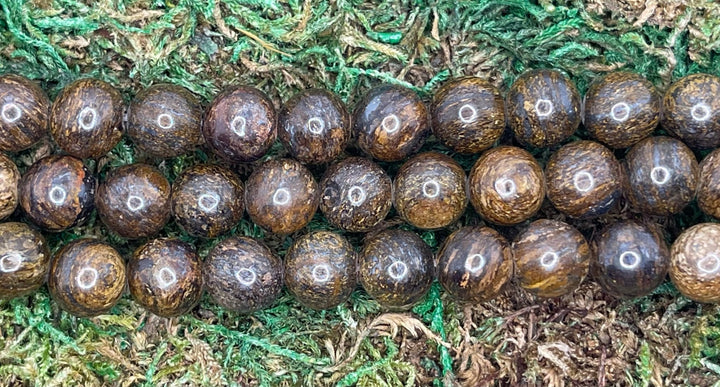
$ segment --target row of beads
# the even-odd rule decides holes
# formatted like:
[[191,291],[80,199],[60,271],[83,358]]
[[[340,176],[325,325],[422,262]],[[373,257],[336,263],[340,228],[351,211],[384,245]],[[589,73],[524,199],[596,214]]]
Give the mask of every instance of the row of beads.
[[386,308],[403,309],[418,301],[427,293],[435,277],[453,298],[461,302],[483,302],[495,297],[514,275],[519,286],[540,297],[558,297],[573,291],[590,274],[610,294],[624,298],[644,296],[664,281],[668,273],[678,289],[688,297],[701,302],[720,302],[717,290],[720,285],[720,224],[706,223],[693,226],[680,235],[670,250],[654,228],[631,221],[622,221],[609,226],[596,237],[592,248],[580,232],[565,222],[538,219],[520,234],[512,245],[496,231],[488,227],[464,227],[448,236],[435,258],[428,246],[413,232],[401,230],[386,230],[369,237],[359,255],[343,236],[327,231],[312,232],[297,239],[282,261],[261,242],[247,237],[230,237],[216,245],[202,262],[192,246],[177,239],[163,238],[152,240],[136,250],[126,265],[116,250],[101,241],[86,238],[73,241],[61,248],[52,260],[42,235],[23,223],[1,223],[0,231],[0,299],[8,299],[28,294],[38,289],[47,277],[50,294],[62,308],[78,316],[92,316],[108,312],[122,296],[126,282],[134,299],[152,313],[166,317],[178,316],[196,307],[205,289],[219,306],[242,313],[251,313],[272,305],[285,285],[301,304],[314,309],[330,309],[346,301],[359,282],[368,294]]
[[477,153],[491,147],[500,137],[507,124],[522,145],[537,147],[556,145],[569,138],[582,123],[591,137],[612,148],[627,148],[649,136],[659,125],[693,148],[714,148],[720,145],[720,96],[720,78],[705,74],[694,74],[681,79],[670,86],[662,98],[653,85],[637,74],[622,72],[611,73],[590,85],[583,101],[573,83],[559,72],[552,70],[532,70],[523,74],[513,83],[504,99],[497,88],[482,79],[470,77],[450,81],[437,91],[430,109],[410,89],[385,84],[370,90],[357,104],[352,118],[342,101],[328,91],[315,89],[305,91],[290,98],[278,113],[267,95],[252,87],[242,86],[229,89],[218,95],[204,111],[199,100],[185,88],[166,84],[154,85],[138,93],[128,107],[127,120],[123,126],[124,105],[121,94],[109,84],[96,79],[81,79],[64,88],[52,105],[43,91],[27,79],[12,75],[0,76],[0,150],[15,152],[28,148],[45,135],[48,127],[56,143],[67,154],[80,158],[98,158],[109,152],[120,140],[124,131],[138,148],[149,155],[162,158],[180,156],[203,144],[220,157],[231,162],[250,162],[262,157],[278,137],[292,157],[305,164],[329,163],[342,153],[352,136],[360,149],[373,158],[383,161],[399,161],[418,150],[431,130],[442,143],[458,153]]

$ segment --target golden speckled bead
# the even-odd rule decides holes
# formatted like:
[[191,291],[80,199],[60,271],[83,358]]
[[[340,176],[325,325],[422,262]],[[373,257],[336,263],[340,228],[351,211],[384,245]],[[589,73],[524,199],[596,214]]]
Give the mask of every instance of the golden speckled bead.
[[584,113],[583,122],[589,134],[594,138],[612,148],[623,148],[630,147],[651,134],[657,126],[660,120],[660,95],[651,83],[638,74],[627,72],[613,72],[594,82],[589,87],[584,99]]
[[18,152],[30,148],[47,134],[50,106],[50,102],[46,94],[38,85],[24,77],[12,74],[0,75],[0,151],[11,152]]
[[627,154],[624,167],[627,175],[626,186],[624,190],[630,203],[638,211],[655,215],[669,215],[679,213],[695,196],[699,172],[699,168],[695,156],[691,150],[679,140],[663,136],[646,138],[634,146]]
[[659,235],[647,226],[631,221],[622,221],[611,225],[603,230],[594,242],[594,247],[596,258],[592,266],[593,277],[607,292],[616,296],[629,298],[643,296],[649,293],[665,280],[667,274],[670,257],[666,243],[661,239]]
[[173,183],[171,199],[172,212],[177,223],[190,235],[208,238],[213,238],[225,233],[233,227],[241,220],[244,209],[244,189],[240,178],[233,172],[226,168],[215,165],[196,165],[185,170]]
[[684,77],[670,85],[666,91],[662,101],[662,115],[661,126],[668,131],[678,137],[690,147],[702,149],[714,148],[720,146],[720,78],[716,76],[707,74],[693,74]]
[[698,302],[709,303],[720,303],[720,224],[714,223],[701,223],[686,229],[676,240],[672,246],[669,273],[673,282],[680,292],[687,297]]
[[356,264],[357,256],[351,244],[343,237],[335,233],[324,231],[315,231],[296,240],[285,257],[285,283],[288,289],[302,305],[314,309],[330,309],[345,302],[356,287]]
[[21,176],[17,167],[13,161],[2,154],[0,154],[0,220],[3,220],[12,214],[18,206],[19,198],[18,188]]
[[511,278],[513,274],[513,265],[512,250],[507,240],[493,229],[486,227],[472,227],[468,226],[455,231],[445,240],[438,253],[438,280],[445,290],[455,299],[462,302],[477,303],[487,301],[494,297]]
[[525,145],[530,145],[536,147],[545,147],[557,144],[571,136],[577,129],[581,120],[581,106],[579,94],[574,84],[559,71],[545,69],[526,71],[512,85],[506,97],[506,107],[508,123],[518,141]]
[[417,234],[403,230],[394,229],[383,231],[367,239],[359,259],[359,276],[361,284],[368,294],[384,307],[392,309],[403,309],[410,306],[422,298],[430,288],[435,275],[435,264],[432,251]]
[[407,223],[422,229],[438,229],[446,226],[458,220],[465,210],[468,202],[466,184],[466,177],[462,167],[449,156],[434,152],[426,152],[415,156],[402,165],[397,174],[393,183],[394,187],[394,205],[399,214]]
[[95,316],[106,313],[116,304],[123,294],[126,282],[125,262],[120,254],[109,245],[95,239],[85,238],[72,241],[59,250],[55,255],[51,266],[48,284],[49,291],[53,299],[63,309],[76,316],[83,317]]
[[147,310],[161,317],[173,317],[186,313],[196,306],[202,296],[203,288],[202,263],[192,246],[179,240],[170,238],[162,238],[150,241],[136,250],[128,263],[127,272],[129,289],[134,299]]
[[231,162],[250,162],[261,158],[270,148],[277,138],[277,115],[272,101],[261,90],[247,86],[238,86],[224,91],[217,96],[207,108],[202,130],[205,141],[211,150],[216,154]]
[[97,183],[95,178],[85,166],[82,161],[71,156],[52,155],[35,162],[24,174],[21,179],[19,191],[20,197],[20,205],[31,220],[40,227],[48,231],[61,231],[80,224],[84,223],[94,208],[94,200]]
[[273,304],[281,292],[283,283],[283,262],[271,252],[264,244],[248,237],[233,236],[216,245],[205,260],[203,267],[206,289],[214,301],[220,306],[240,313],[247,314],[269,307]]
[[358,104],[354,113],[354,126],[353,133],[359,147],[367,154],[380,161],[400,161],[416,151],[423,145],[430,130],[430,119],[428,111],[421,99],[410,89],[392,85],[381,85],[370,90]]
[[202,143],[201,124],[203,111],[199,100],[188,90],[179,86],[168,84],[156,84],[145,89],[138,93],[129,105],[127,123],[127,134],[138,149],[152,156],[162,158],[176,157],[190,152]]
[[123,237],[132,239],[152,236],[160,231],[168,221],[171,215],[171,187],[168,181],[157,168],[144,164],[133,164],[119,167],[109,173],[106,179],[99,187],[96,202],[99,217],[109,229]]
[[505,104],[499,90],[487,81],[477,77],[464,77],[447,82],[434,94],[432,112],[432,129],[434,134],[444,145],[457,152],[465,154],[478,153],[492,146],[501,136],[505,128]]
[[545,173],[547,184],[547,197],[559,211],[576,218],[587,218],[605,214],[617,203],[622,194],[622,173],[620,164],[610,150],[601,144],[590,141],[575,141],[564,146],[555,152],[550,158],[546,166]]
[[392,181],[385,171],[378,165],[366,158],[351,157],[330,166],[326,172],[320,184],[322,192],[319,206],[328,221],[333,225],[344,230],[354,232],[362,232],[370,230],[384,220],[392,206]]
[[305,164],[321,164],[333,161],[343,152],[350,138],[351,133],[350,122],[350,116],[343,102],[335,95],[325,89],[311,89],[299,93],[290,98],[281,109],[279,114],[278,137],[293,158]]
[[0,300],[6,300],[30,294],[40,288],[45,281],[50,267],[51,256],[44,238],[41,233],[31,228],[27,224],[16,222],[0,223]]
[[254,223],[276,234],[290,234],[300,230],[310,222],[318,207],[320,195],[318,185],[309,170],[297,161],[290,159],[277,159],[268,161],[256,169],[249,178],[246,184],[245,201],[247,211]]
[[706,156],[699,165],[699,176],[697,188],[697,200],[699,208],[705,213],[716,218],[720,219],[720,149],[716,149]]
[[563,222],[553,220],[543,219],[534,222],[523,232],[519,235],[513,245],[513,249],[515,264],[515,273],[521,287],[540,297],[558,297],[569,293],[576,289],[587,276],[592,255],[590,247],[583,235],[573,227]]
[[530,153],[520,148],[508,146],[502,146],[488,150],[482,154],[473,167],[469,175],[468,183],[471,202],[477,213],[488,221],[501,225],[512,225],[525,221],[534,215],[540,208],[545,196],[546,190],[544,174],[540,166]]
[[82,159],[89,158],[98,158],[103,156],[115,147],[122,137],[122,122],[124,111],[124,104],[120,92],[104,81],[93,79],[81,79],[66,86],[58,96],[52,106],[50,117],[50,131],[55,141],[63,151],[71,155]]

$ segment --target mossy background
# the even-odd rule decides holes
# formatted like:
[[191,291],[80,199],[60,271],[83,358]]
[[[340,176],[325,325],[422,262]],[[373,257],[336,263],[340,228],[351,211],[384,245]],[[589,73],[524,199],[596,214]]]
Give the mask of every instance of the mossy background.
[[[250,84],[265,90],[278,105],[299,90],[317,86],[335,91],[351,108],[368,88],[386,81],[410,87],[429,102],[434,91],[448,78],[473,74],[490,80],[504,91],[525,69],[546,67],[566,71],[583,93],[590,81],[609,71],[620,69],[640,72],[663,90],[674,80],[693,71],[720,74],[720,5],[711,1],[642,0],[540,1],[437,1],[121,0],[0,0],[0,73],[13,72],[38,80],[53,98],[68,83],[80,77],[100,77],[122,90],[127,101],[142,87],[165,81],[186,87],[208,102],[227,85]],[[662,385],[720,386],[720,307],[689,302],[668,281],[649,297],[623,302],[608,297],[590,280],[574,293],[556,300],[535,300],[512,284],[499,298],[481,305],[465,306],[454,303],[437,287],[410,313],[385,313],[359,289],[347,303],[332,311],[316,312],[302,308],[285,292],[274,308],[243,317],[214,306],[208,297],[188,316],[165,320],[146,313],[127,296],[108,315],[81,320],[59,310],[44,288],[32,296],[0,303],[0,385],[205,385],[281,385],[397,386],[414,385],[545,385],[549,386]],[[191,155],[167,160],[149,160],[124,139],[107,157],[88,164],[102,177],[113,167],[134,162],[147,162],[159,166],[171,181],[188,165],[217,161],[201,149]],[[693,204],[678,217],[649,219],[624,207],[594,222],[575,223],[590,239],[598,228],[615,219],[629,217],[660,224],[669,243],[689,224],[710,220]],[[69,240],[88,235],[107,239],[126,256],[139,244],[109,234],[94,216],[84,227],[47,236],[54,250]],[[282,257],[292,240],[264,233],[245,218],[231,233],[260,237]],[[482,223],[470,208],[459,223],[444,231],[419,233],[434,249],[458,226]],[[13,156],[22,170],[57,148],[48,140],[33,149]],[[171,222],[163,233],[194,243],[203,257],[216,241],[194,240]],[[431,137],[423,149],[451,153]],[[546,203],[539,216],[565,219]],[[330,228],[319,213],[308,229]],[[476,157],[453,155],[468,171]],[[238,165],[233,168],[246,178],[255,165]],[[553,149],[532,150],[542,164]],[[511,239],[524,225],[499,230]],[[278,143],[266,158],[285,155]],[[359,248],[363,236],[351,234],[346,236]],[[393,212],[384,227],[400,224]],[[384,164],[392,176],[399,164]],[[320,178],[323,167],[312,170]],[[585,137],[582,128],[574,139]],[[352,145],[347,154],[359,153]],[[509,135],[500,142],[513,143]]]

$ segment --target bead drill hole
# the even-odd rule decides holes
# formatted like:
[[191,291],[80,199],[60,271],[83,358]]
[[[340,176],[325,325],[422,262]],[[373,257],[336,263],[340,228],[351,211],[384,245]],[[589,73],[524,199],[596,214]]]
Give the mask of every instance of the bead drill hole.
[[720,272],[720,257],[714,254],[709,254],[698,261],[697,266],[699,270],[703,273],[710,274],[714,274]]
[[205,212],[211,212],[215,210],[218,206],[220,201],[220,197],[217,193],[211,192],[213,193],[206,193],[199,196],[197,204],[200,209]]
[[365,202],[367,196],[366,192],[362,187],[358,186],[352,186],[348,191],[347,197],[350,202],[352,206],[358,206]]
[[630,114],[630,107],[626,102],[621,102],[612,106],[611,111],[611,118],[618,122],[624,122],[629,118]]
[[10,252],[3,255],[0,259],[0,271],[4,273],[12,273],[19,270],[24,259],[20,253],[14,252]]
[[670,170],[668,168],[660,166],[656,166],[651,170],[650,177],[652,182],[657,185],[662,185],[666,183],[670,180],[671,176]]
[[155,278],[157,282],[160,289],[165,289],[173,285],[177,282],[177,276],[174,270],[167,267],[161,267],[155,274]]
[[93,130],[97,126],[98,120],[98,112],[94,108],[86,107],[82,109],[78,115],[78,119],[77,121],[81,129],[88,131]]
[[239,283],[243,285],[248,287],[254,284],[257,279],[257,275],[255,271],[251,269],[245,268],[241,268],[234,274]]
[[407,265],[403,262],[399,261],[395,261],[388,267],[387,272],[390,277],[398,281],[403,279],[407,276],[408,270]]
[[425,197],[430,198],[434,198],[440,195],[440,186],[438,182],[434,180],[431,180],[424,183],[422,188],[423,194]]
[[53,204],[58,205],[62,205],[65,201],[67,197],[67,191],[63,188],[59,186],[53,186],[49,192],[49,199]]
[[394,114],[385,117],[382,121],[382,128],[388,133],[394,133],[398,131],[400,127],[400,121],[398,117]]
[[554,105],[550,100],[546,99],[539,99],[535,105],[535,112],[538,117],[545,117],[549,116],[553,113],[554,109]]
[[557,264],[559,260],[559,258],[558,254],[554,252],[548,251],[543,254],[540,259],[540,263],[542,267],[546,269],[550,269],[554,268]]
[[238,115],[233,119],[230,126],[232,131],[241,138],[246,136],[246,126],[247,122],[245,118],[241,116]]
[[87,290],[93,288],[97,283],[99,277],[99,273],[96,269],[88,267],[84,267],[86,268],[81,269],[76,277],[76,282],[78,287],[83,290]]
[[319,283],[323,283],[329,280],[330,276],[330,270],[328,266],[324,264],[322,264],[314,267],[312,271],[312,276],[315,281]]
[[173,127],[174,125],[174,120],[173,118],[170,114],[164,113],[157,116],[157,123],[160,128],[165,129],[169,129]]
[[627,270],[631,270],[636,268],[641,262],[641,258],[639,254],[635,252],[631,251],[624,251],[619,257],[619,263],[622,268]]
[[470,273],[474,274],[478,272],[483,269],[486,264],[486,259],[483,255],[479,254],[474,254],[467,257],[465,261],[465,269]]
[[589,191],[593,189],[595,185],[595,181],[593,175],[586,171],[580,171],[574,175],[573,180],[573,185],[577,191],[584,193]]
[[273,204],[278,205],[285,205],[289,203],[290,201],[290,194],[288,190],[284,188],[280,188],[278,189],[277,189],[273,196]]
[[312,117],[314,118],[310,118],[307,122],[307,128],[310,133],[317,135],[321,134],[324,131],[325,127],[325,123],[321,118],[317,117]]
[[126,205],[129,210],[133,212],[136,212],[140,210],[145,206],[145,202],[144,199],[138,196],[134,195],[130,195],[126,201]]
[[9,124],[14,122],[18,120],[22,116],[22,112],[18,105],[14,103],[10,102],[5,104],[2,108],[0,114],[2,117],[3,121]]
[[711,109],[707,104],[703,103],[698,103],[692,107],[691,112],[691,117],[696,121],[705,121],[709,119],[711,115]]
[[466,104],[459,108],[458,115],[461,122],[466,123],[466,124],[475,122],[478,116],[477,111],[475,107],[469,104]]

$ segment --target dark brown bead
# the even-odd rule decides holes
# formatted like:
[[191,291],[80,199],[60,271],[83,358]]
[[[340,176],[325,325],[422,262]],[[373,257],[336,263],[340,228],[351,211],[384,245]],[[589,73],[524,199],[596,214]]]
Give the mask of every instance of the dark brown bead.
[[318,186],[309,170],[297,161],[290,159],[279,159],[268,161],[255,170],[249,178],[246,184],[245,201],[247,211],[253,221],[260,226],[276,234],[289,234],[300,230],[308,224],[317,210],[320,196]]
[[82,161],[71,156],[63,156],[55,155],[46,157],[38,161],[27,170],[21,179],[19,191],[20,197],[20,205],[31,220],[39,226],[49,231],[61,231],[80,224],[84,223],[94,208],[94,202],[96,187],[96,179],[84,165]]
[[202,115],[203,111],[199,100],[188,90],[179,86],[168,84],[158,84],[149,87],[137,94],[130,104],[128,114],[127,134],[138,148],[152,156],[161,158],[176,157],[190,152],[202,143],[201,126]]
[[487,151],[481,155],[470,172],[468,183],[471,202],[477,213],[485,219],[491,222],[502,225],[512,225],[525,221],[534,215],[541,207],[546,191],[544,174],[540,166],[530,153],[520,148],[508,146],[501,146]]
[[720,149],[716,149],[706,156],[699,165],[699,176],[697,188],[697,200],[699,208],[705,213],[716,218],[720,219]]
[[407,223],[422,229],[439,229],[457,221],[464,212],[468,202],[466,184],[466,177],[462,167],[449,156],[434,152],[426,152],[415,156],[402,165],[397,174],[393,183],[394,187],[394,205],[399,214]]
[[370,90],[359,103],[354,113],[354,121],[353,133],[359,147],[367,154],[380,161],[400,161],[416,151],[423,145],[430,130],[430,120],[427,108],[417,95],[410,89],[392,85],[382,85]]
[[590,85],[584,99],[584,113],[583,122],[589,134],[594,138],[612,148],[623,148],[630,147],[651,134],[657,126],[660,120],[660,95],[651,83],[638,74],[627,72],[615,72],[609,74]]
[[343,152],[351,136],[350,123],[350,116],[343,102],[335,95],[323,89],[310,89],[297,94],[288,100],[280,111],[279,116],[278,137],[292,157],[305,164],[321,164],[333,161]]
[[82,158],[98,158],[106,154],[115,147],[122,137],[122,122],[124,111],[124,104],[120,92],[104,81],[93,79],[82,79],[72,83],[64,88],[53,104],[50,117],[50,131],[55,141],[63,151],[75,157]]
[[706,303],[720,303],[720,224],[714,223],[701,223],[687,229],[678,237],[672,246],[669,271],[671,279],[681,293],[694,301]]
[[587,218],[605,214],[617,203],[622,194],[622,174],[620,164],[610,150],[601,144],[591,141],[576,141],[563,146],[551,156],[546,166],[545,173],[547,184],[547,197],[559,211],[576,218]]
[[163,238],[150,241],[136,250],[128,263],[127,272],[129,289],[134,299],[147,310],[161,317],[172,317],[184,314],[196,306],[202,296],[203,286],[202,263],[192,246],[177,239]]
[[656,232],[645,226],[632,221],[623,221],[613,224],[602,231],[593,244],[596,258],[592,266],[593,275],[597,282],[609,293],[619,297],[640,297],[649,293],[665,280],[667,274],[670,257],[667,245]]
[[0,220],[5,219],[13,213],[17,207],[19,200],[18,188],[21,176],[17,167],[13,161],[2,154],[0,154]]
[[140,238],[152,236],[160,231],[169,220],[171,212],[171,187],[168,181],[157,168],[144,164],[133,164],[119,167],[109,173],[106,179],[99,187],[96,202],[99,216],[103,223],[112,231],[126,238]]
[[72,241],[57,252],[54,257],[50,271],[48,286],[51,295],[55,302],[63,309],[76,316],[83,317],[96,316],[108,312],[118,301],[121,297],[125,288],[126,278],[125,263],[121,255],[109,245],[94,239],[86,238]]
[[540,297],[558,297],[569,293],[576,289],[587,276],[592,255],[590,246],[581,233],[571,226],[563,222],[553,220],[543,219],[534,222],[523,232],[519,235],[513,245],[515,265],[515,272],[521,287]]
[[285,257],[285,282],[288,289],[302,305],[314,309],[331,309],[345,302],[357,285],[356,254],[349,242],[343,236],[327,231],[318,231],[306,235],[296,240]]
[[14,222],[0,223],[0,300],[7,300],[30,294],[42,286],[49,272],[51,257],[46,241],[41,234],[24,223]]
[[368,231],[385,219],[392,206],[392,181],[385,171],[376,164],[368,159],[357,157],[350,157],[329,167],[320,185],[322,192],[320,203],[320,209],[331,224],[346,231],[357,232]]
[[684,77],[672,84],[666,91],[662,101],[662,115],[661,126],[679,138],[692,148],[707,149],[720,146],[720,77],[708,74],[693,74]]
[[542,69],[528,71],[518,77],[511,87],[506,98],[506,106],[508,123],[520,143],[537,147],[545,147],[557,144],[570,137],[577,129],[581,120],[581,106],[579,94],[574,84],[560,72],[553,70]]
[[679,213],[695,196],[699,172],[698,164],[694,155],[690,149],[680,141],[669,137],[659,136],[645,139],[633,147],[627,154],[624,166],[627,174],[627,180],[625,190],[628,199],[634,208],[638,211],[655,215],[669,215]]
[[244,314],[248,314],[271,306],[278,297],[282,289],[283,281],[283,263],[265,245],[251,238],[234,236],[221,242],[213,249],[205,260],[203,268],[207,290],[215,302],[222,307]]
[[505,128],[505,104],[499,90],[487,81],[476,77],[464,77],[447,82],[434,94],[432,110],[432,129],[434,134],[445,146],[459,153],[468,154],[478,153],[490,147],[500,138]]
[[232,162],[250,162],[261,158],[270,148],[276,139],[277,135],[277,117],[273,103],[263,92],[255,88],[247,86],[240,86],[224,91],[215,98],[207,109],[202,131],[207,144],[214,153]]
[[473,303],[478,303],[487,301],[494,297],[511,278],[513,274],[513,261],[512,250],[506,239],[493,229],[486,227],[474,227],[466,226],[452,233],[444,242],[438,253],[438,280],[445,290],[457,301]]
[[172,211],[177,223],[190,235],[208,238],[213,238],[225,233],[237,224],[242,219],[244,208],[244,189],[240,178],[233,172],[226,168],[214,165],[197,165],[185,170],[174,182],[171,195]]
[[38,85],[24,77],[12,74],[0,75],[0,151],[11,152],[18,152],[30,148],[46,135],[47,131],[50,107],[50,102],[46,94]]
[[422,239],[414,233],[403,230],[394,229],[383,231],[371,237],[365,243],[359,261],[359,277],[363,287],[370,296],[383,306],[392,309],[404,309],[421,299],[429,290],[435,275],[435,264],[432,252]]

